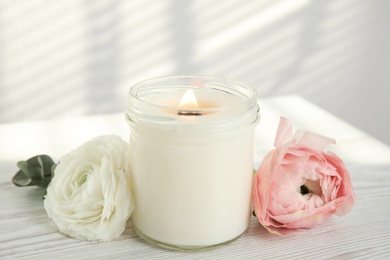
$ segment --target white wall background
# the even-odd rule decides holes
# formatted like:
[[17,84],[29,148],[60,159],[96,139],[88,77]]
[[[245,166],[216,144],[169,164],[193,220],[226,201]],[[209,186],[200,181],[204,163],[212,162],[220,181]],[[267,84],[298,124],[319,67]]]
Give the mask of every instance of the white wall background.
[[152,77],[176,74],[205,74],[232,78],[254,86],[262,97],[290,94],[298,94],[384,141],[390,144],[390,104],[388,100],[390,96],[390,1],[384,0],[266,0],[262,1],[248,0],[193,0],[94,1],[70,0],[57,1],[43,0],[0,0],[0,123],[124,111],[127,100],[127,91],[132,83]]

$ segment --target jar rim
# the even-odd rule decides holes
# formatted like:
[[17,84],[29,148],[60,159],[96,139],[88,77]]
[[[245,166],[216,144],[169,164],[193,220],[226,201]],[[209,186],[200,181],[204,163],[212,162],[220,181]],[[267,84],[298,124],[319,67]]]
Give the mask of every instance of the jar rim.
[[[252,126],[256,125],[260,118],[257,100],[257,94],[255,89],[240,82],[230,79],[212,76],[183,76],[167,76],[148,79],[135,84],[129,89],[129,99],[126,111],[126,119],[130,127],[141,127],[170,131],[174,129],[190,133],[206,131],[207,132],[213,131],[220,132],[223,128],[225,132],[230,129],[243,129],[247,126]],[[189,88],[198,89],[197,94],[203,95],[201,101],[216,101],[216,106],[209,108],[203,106],[199,109],[189,108],[185,109],[177,106],[171,106],[157,102],[153,102],[161,99],[161,95],[176,93],[174,100],[181,97],[181,92]],[[225,95],[221,104],[218,100],[220,96]],[[187,111],[191,113],[182,113]],[[196,115],[196,119],[192,116]]]
[[[162,109],[170,111],[191,111],[191,108],[180,108],[176,106],[166,106],[153,103],[147,101],[140,98],[137,94],[140,89],[147,85],[155,84],[161,82],[167,82],[171,80],[203,80],[203,82],[197,82],[200,83],[217,84],[234,89],[232,86],[236,86],[248,92],[245,96],[244,93],[240,92],[242,98],[241,101],[236,104],[232,104],[228,106],[221,107],[205,108],[197,108],[197,111],[204,113],[208,113],[212,111],[219,112],[230,109],[234,109],[237,107],[245,106],[246,104],[257,103],[257,93],[255,89],[241,82],[227,78],[214,76],[202,75],[173,75],[169,76],[164,76],[147,79],[139,82],[131,86],[128,94],[129,98],[133,98],[140,102],[157,109]],[[207,89],[207,87],[201,86],[197,86],[193,85],[177,84],[176,87],[180,85],[187,88],[200,89]]]

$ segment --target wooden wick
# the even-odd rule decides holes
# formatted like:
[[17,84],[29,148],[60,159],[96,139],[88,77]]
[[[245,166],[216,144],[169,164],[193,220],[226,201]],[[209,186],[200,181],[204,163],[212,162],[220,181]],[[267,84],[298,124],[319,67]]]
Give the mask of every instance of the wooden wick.
[[180,111],[179,110],[178,115],[183,116],[201,116],[202,114],[200,112],[196,111]]

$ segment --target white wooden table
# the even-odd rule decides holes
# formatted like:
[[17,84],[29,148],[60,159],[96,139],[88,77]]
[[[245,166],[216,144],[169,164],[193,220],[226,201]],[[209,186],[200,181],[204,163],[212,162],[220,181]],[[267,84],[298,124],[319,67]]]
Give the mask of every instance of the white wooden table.
[[286,117],[292,121],[295,127],[313,131],[336,139],[337,145],[331,148],[343,159],[350,172],[356,195],[356,203],[352,211],[342,218],[334,216],[319,226],[298,235],[290,237],[281,237],[270,234],[253,218],[248,232],[236,241],[228,245],[208,251],[200,252],[175,252],[157,248],[144,241],[136,235],[130,223],[122,236],[111,242],[101,243],[77,241],[60,234],[51,220],[47,217],[42,200],[42,190],[35,187],[18,188],[10,182],[17,169],[16,162],[41,153],[49,154],[56,162],[62,155],[95,136],[106,134],[117,134],[128,140],[128,129],[123,114],[115,114],[37,122],[17,123],[0,125],[0,257],[9,258],[24,257],[30,259],[38,258],[95,259],[281,259],[321,259],[326,258],[349,259],[390,259],[390,147],[387,146],[298,96],[286,96],[259,100],[262,118],[256,132],[255,155],[255,168],[259,165],[264,155],[273,148],[273,141],[280,116]]

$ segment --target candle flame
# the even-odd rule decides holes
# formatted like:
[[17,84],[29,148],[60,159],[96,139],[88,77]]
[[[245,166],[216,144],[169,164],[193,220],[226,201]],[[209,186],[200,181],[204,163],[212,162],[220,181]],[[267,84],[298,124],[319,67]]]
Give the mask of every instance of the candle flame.
[[178,106],[180,108],[197,108],[199,107],[198,104],[196,97],[193,91],[189,89],[190,90],[187,90],[181,99]]

